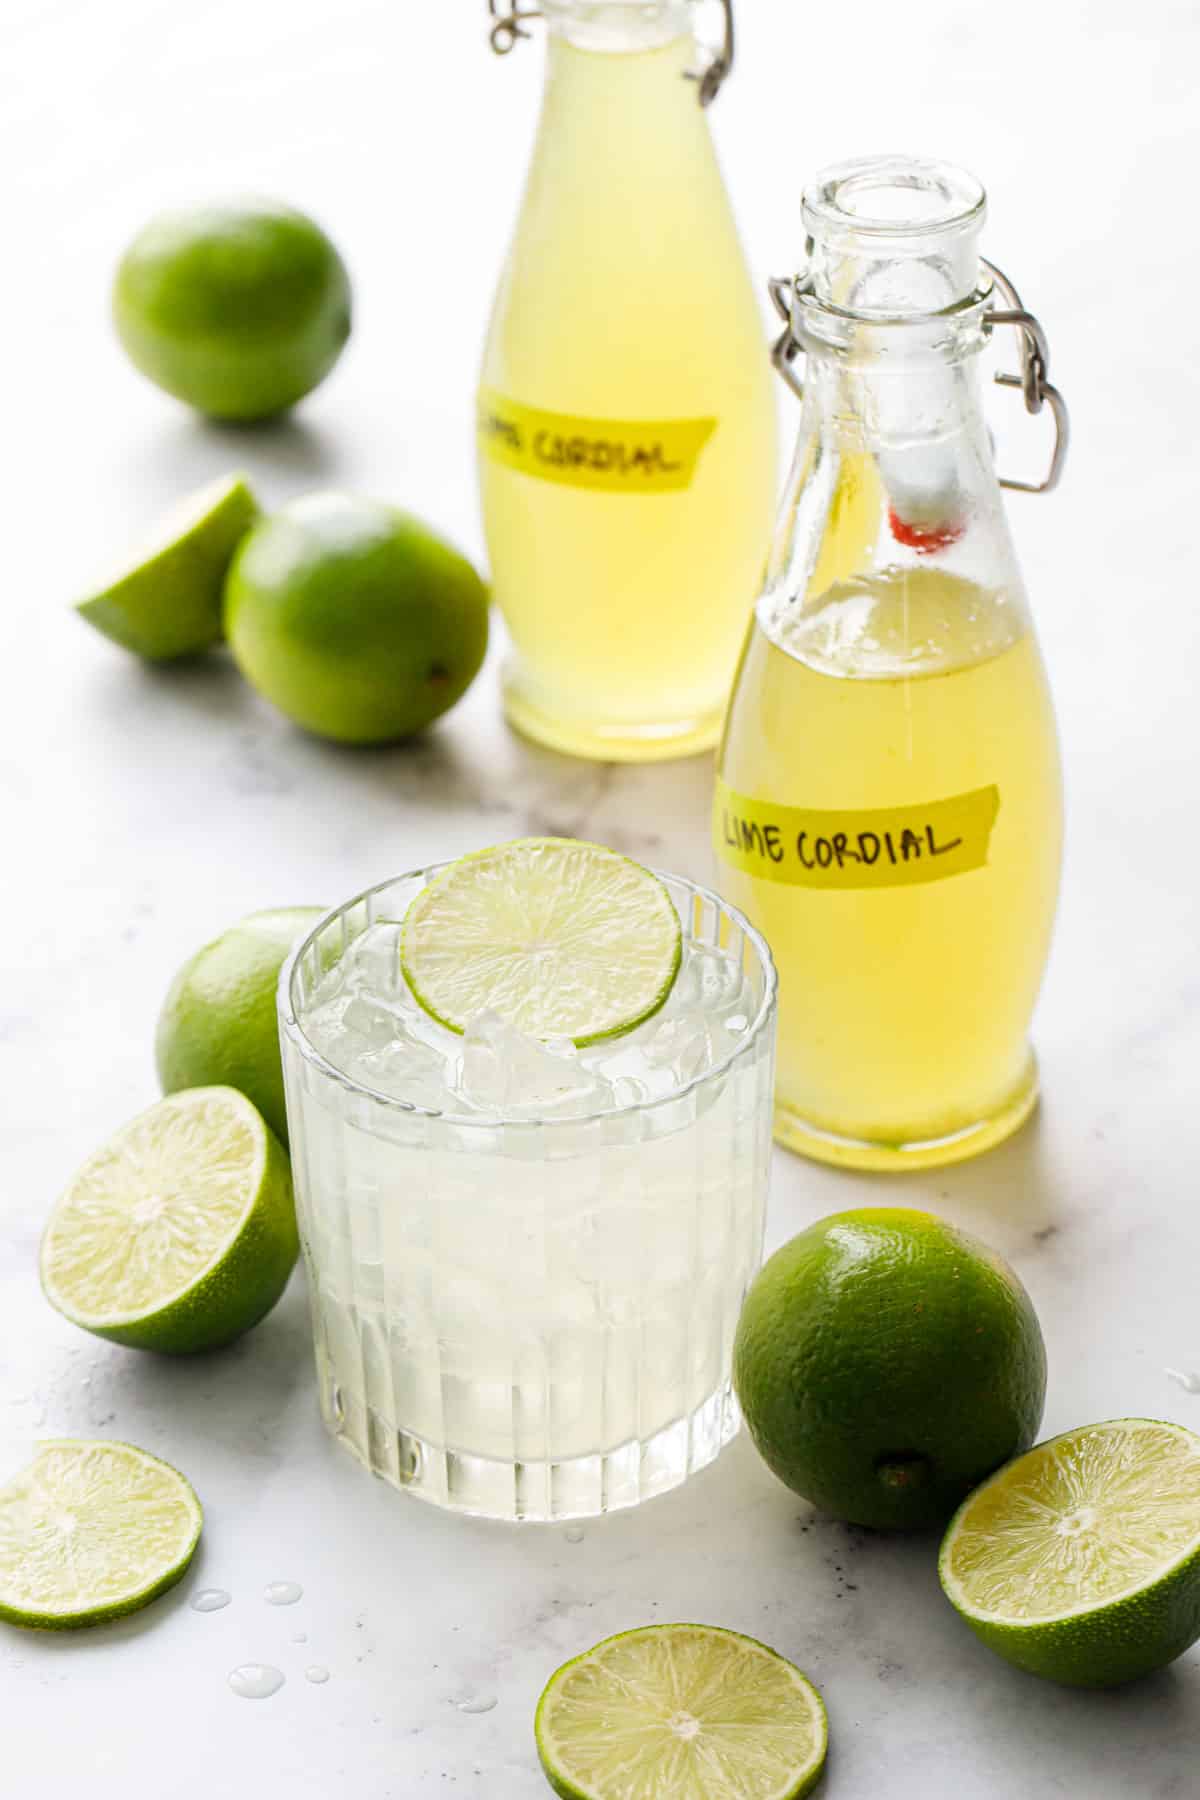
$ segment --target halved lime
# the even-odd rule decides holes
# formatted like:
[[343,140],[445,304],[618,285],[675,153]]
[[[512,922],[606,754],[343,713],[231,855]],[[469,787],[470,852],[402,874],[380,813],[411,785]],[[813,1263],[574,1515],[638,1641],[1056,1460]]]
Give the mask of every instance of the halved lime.
[[95,628],[125,648],[156,662],[202,652],[221,640],[223,583],[237,546],[259,516],[259,507],[244,478],[233,474],[189,496],[163,522],[153,542],[133,564],[76,606],[78,611]]
[[939,1571],[945,1595],[984,1643],[1018,1667],[1068,1685],[1102,1687],[1134,1679],[1167,1665],[1200,1638],[1200,1437],[1176,1424],[1134,1418],[1081,1427],[1041,1444],[996,1473],[967,1499],[950,1524],[940,1552]]
[[667,998],[679,970],[682,948],[681,924],[665,885],[649,870],[608,848],[570,839],[530,837],[464,856],[414,899],[403,922],[400,965],[419,1005],[451,1030],[462,1033],[471,1019],[489,1010],[535,1039],[569,1038],[579,1046],[627,1032],[657,1011]]
[[193,1557],[203,1524],[200,1504],[188,1481],[169,1465],[128,1443],[63,1439],[39,1444],[33,1463],[0,1489],[0,1618],[25,1628],[62,1629],[91,1625],[135,1611],[180,1580]]
[[290,1172],[285,1152],[251,1103],[231,1088],[213,1087],[183,1091],[163,1100],[127,1124],[85,1163],[55,1207],[41,1243],[41,1281],[46,1298],[66,1317],[89,1332],[126,1345],[172,1353],[212,1349],[233,1340],[265,1315],[281,1295],[299,1251]]
[[725,1629],[692,1624],[667,1624],[633,1630],[606,1639],[556,1672],[542,1693],[534,1722],[538,1753],[550,1784],[564,1800],[656,1800],[676,1794],[694,1800],[794,1800],[812,1789],[825,1763],[828,1736],[825,1709],[817,1689],[790,1662],[757,1641]]

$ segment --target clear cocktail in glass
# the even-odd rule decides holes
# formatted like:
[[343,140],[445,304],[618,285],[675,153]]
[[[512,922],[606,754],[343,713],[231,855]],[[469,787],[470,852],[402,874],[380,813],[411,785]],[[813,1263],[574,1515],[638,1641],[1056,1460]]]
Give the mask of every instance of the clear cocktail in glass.
[[742,1298],[761,1257],[770,1139],[777,981],[764,939],[718,897],[680,878],[662,877],[683,925],[683,961],[665,1006],[630,1033],[584,1048],[525,1039],[491,1012],[454,1034],[418,1007],[400,971],[399,927],[410,901],[441,872],[435,867],[378,886],[327,916],[285,965],[280,984],[281,1031],[298,1214],[310,1288],[321,1404],[327,1426],[370,1470],[443,1507],[510,1519],[559,1519],[603,1513],[666,1491],[712,1460],[738,1427],[730,1376],[732,1339]]

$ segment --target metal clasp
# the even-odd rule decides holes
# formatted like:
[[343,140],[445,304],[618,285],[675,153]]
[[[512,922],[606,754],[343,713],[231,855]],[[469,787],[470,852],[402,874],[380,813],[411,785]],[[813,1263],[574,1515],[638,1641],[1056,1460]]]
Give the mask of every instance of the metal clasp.
[[1055,441],[1048,473],[1039,484],[1000,477],[1000,485],[1011,490],[1035,493],[1049,492],[1059,483],[1069,443],[1069,417],[1066,404],[1060,392],[1048,379],[1049,347],[1045,332],[1037,318],[1025,309],[1013,284],[994,264],[981,259],[982,264],[1007,305],[1005,310],[990,308],[985,316],[989,326],[1012,325],[1019,329],[1021,340],[1021,374],[998,372],[994,378],[998,385],[1022,390],[1027,412],[1037,415],[1048,402],[1055,423]]
[[540,9],[523,7],[520,0],[513,0],[508,11],[500,10],[507,0],[488,0],[489,12],[494,22],[490,32],[491,49],[498,55],[506,55],[513,50],[520,39],[532,37],[531,32],[526,27],[526,22],[542,17]]
[[802,401],[804,396],[803,384],[794,366],[797,358],[803,354],[803,345],[793,336],[792,299],[799,286],[799,277],[785,278],[773,277],[768,280],[769,294],[777,312],[784,321],[784,330],[771,346],[771,364],[796,397]]
[[[1043,326],[1023,306],[1015,287],[996,266],[981,258],[982,265],[1007,305],[1003,310],[989,308],[984,315],[986,326],[1013,325],[1021,335],[1021,374],[998,372],[994,378],[998,385],[1022,390],[1028,413],[1037,414],[1048,403],[1055,423],[1055,440],[1048,473],[1039,484],[998,476],[1000,486],[1015,491],[1042,493],[1050,491],[1059,483],[1069,444],[1070,433],[1068,408],[1062,394],[1048,379],[1049,347]],[[771,299],[785,326],[771,347],[771,363],[795,396],[803,400],[804,386],[795,366],[804,349],[793,331],[793,299],[812,288],[800,277],[770,279],[768,286]]]
[[689,71],[687,78],[697,82],[700,104],[706,109],[715,99],[734,66],[736,48],[733,0],[721,0],[724,19],[723,42],[705,68],[699,71]]

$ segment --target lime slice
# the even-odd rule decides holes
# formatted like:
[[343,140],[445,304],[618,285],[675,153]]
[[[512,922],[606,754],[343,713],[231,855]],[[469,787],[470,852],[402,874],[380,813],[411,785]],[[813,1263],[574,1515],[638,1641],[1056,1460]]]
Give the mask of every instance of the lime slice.
[[984,1643],[1018,1667],[1068,1685],[1102,1687],[1137,1678],[1168,1664],[1200,1637],[1200,1437],[1178,1425],[1142,1419],[1122,1419],[1070,1431],[1035,1448],[998,1472],[968,1498],[950,1524],[940,1552],[939,1573],[946,1596]]
[[31,1465],[0,1489],[0,1618],[23,1627],[65,1629],[94,1624],[137,1610],[181,1579],[191,1560],[201,1532],[202,1511],[195,1493],[183,1476],[161,1460],[127,1443],[65,1439],[42,1442]]
[[670,1624],[637,1629],[607,1639],[556,1672],[541,1695],[534,1724],[539,1755],[550,1784],[564,1800],[660,1800],[663,1795],[687,1795],[692,1800],[790,1800],[809,1792],[819,1777],[827,1754],[827,1718],[818,1690],[789,1662],[759,1642],[721,1628],[689,1624]]
[[492,1010],[531,1039],[571,1038],[578,1046],[627,1032],[657,1011],[668,996],[681,963],[681,925],[666,887],[651,871],[607,848],[569,839],[531,837],[462,857],[415,898],[404,919],[400,957],[404,975],[418,1003],[447,1028],[462,1034],[471,1019]]
[[177,1354],[214,1348],[239,1336],[271,1309],[283,1291],[299,1250],[287,1156],[250,1101],[228,1087],[186,1090],[163,1100],[125,1126],[85,1163],[55,1207],[42,1242],[41,1279],[46,1299],[72,1322],[102,1337],[133,1346]]
[[125,648],[153,661],[163,661],[204,651],[222,639],[222,599],[224,579],[238,545],[258,517],[259,508],[244,478],[234,474],[191,495],[163,522],[154,542],[133,566],[77,605],[77,610],[96,629]]

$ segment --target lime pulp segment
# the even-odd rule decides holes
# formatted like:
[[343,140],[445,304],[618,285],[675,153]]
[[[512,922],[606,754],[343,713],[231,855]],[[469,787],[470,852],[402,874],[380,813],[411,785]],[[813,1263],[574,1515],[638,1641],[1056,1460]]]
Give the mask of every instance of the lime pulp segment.
[[673,1624],[642,1628],[611,1637],[557,1671],[542,1694],[534,1724],[539,1754],[550,1784],[564,1800],[658,1800],[667,1795],[689,1796],[691,1800],[795,1800],[813,1787],[824,1765],[828,1738],[825,1710],[817,1690],[794,1665],[757,1641],[714,1626]]
[[940,1575],[947,1597],[984,1642],[1018,1666],[1068,1684],[1101,1686],[1133,1678],[1165,1665],[1200,1636],[1200,1438],[1181,1426],[1152,1420],[1122,1419],[1071,1431],[1038,1446],[1002,1469],[967,1499],[952,1522],[940,1553]]
[[416,896],[402,924],[401,963],[405,979],[422,1008],[451,1030],[462,1033],[472,1018],[491,1011],[532,1039],[568,1038],[581,1046],[630,1031],[662,1007],[675,980],[683,953],[680,921],[665,886],[651,871],[607,848],[575,840],[544,838],[518,840],[461,858]]
[[201,1505],[187,1480],[169,1465],[127,1443],[53,1439],[40,1445],[32,1464],[0,1489],[0,1618],[28,1628],[64,1629],[93,1624],[134,1611],[181,1579],[195,1551],[202,1525]]

